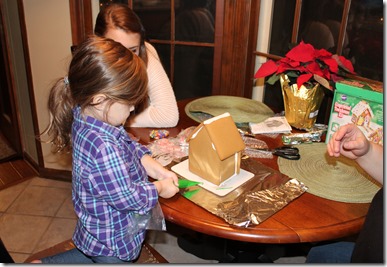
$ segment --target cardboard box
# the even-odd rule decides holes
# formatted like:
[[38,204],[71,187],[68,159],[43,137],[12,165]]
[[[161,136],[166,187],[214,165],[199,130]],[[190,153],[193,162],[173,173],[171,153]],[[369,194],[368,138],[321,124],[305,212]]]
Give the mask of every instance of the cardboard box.
[[343,80],[336,83],[336,89],[334,95],[326,140],[326,144],[337,129],[342,125],[353,123],[359,127],[368,139],[376,143],[383,145],[383,84],[378,82],[372,83],[368,83],[363,81],[353,80]]
[[244,141],[239,133],[235,124],[230,114],[227,112],[224,114],[214,117],[203,122],[192,131],[191,135],[187,138],[187,142],[189,142],[189,153],[188,157],[189,165],[189,171],[214,184],[219,185],[232,176],[240,173],[240,169],[241,153],[245,147]]

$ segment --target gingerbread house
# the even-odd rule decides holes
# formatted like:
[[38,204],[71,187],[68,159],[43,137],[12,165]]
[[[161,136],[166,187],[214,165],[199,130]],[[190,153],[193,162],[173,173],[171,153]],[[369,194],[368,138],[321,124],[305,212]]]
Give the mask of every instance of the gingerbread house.
[[191,135],[186,139],[189,144],[189,154],[188,159],[189,171],[214,184],[219,185],[229,178],[240,173],[240,168],[241,154],[245,147],[243,140],[230,114],[227,112],[224,114],[214,117],[203,122],[192,131]]
[[352,116],[351,121],[355,124],[359,126],[362,126],[369,127],[371,120],[374,115],[367,101],[361,100],[356,105],[353,109],[352,112]]

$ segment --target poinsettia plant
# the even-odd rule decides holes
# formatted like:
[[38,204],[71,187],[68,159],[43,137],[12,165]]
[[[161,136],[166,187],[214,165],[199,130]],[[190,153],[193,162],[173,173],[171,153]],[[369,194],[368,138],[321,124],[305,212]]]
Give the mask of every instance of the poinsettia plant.
[[329,90],[333,90],[335,82],[342,80],[345,73],[350,73],[355,74],[353,66],[351,62],[343,56],[335,55],[324,49],[316,49],[310,44],[301,41],[298,45],[293,48],[287,53],[285,57],[277,61],[270,60],[262,64],[256,73],[255,78],[271,77],[266,82],[272,85],[279,80],[281,74],[286,74],[290,80],[297,84],[299,89],[303,84],[306,88],[313,88],[313,83],[317,82]]

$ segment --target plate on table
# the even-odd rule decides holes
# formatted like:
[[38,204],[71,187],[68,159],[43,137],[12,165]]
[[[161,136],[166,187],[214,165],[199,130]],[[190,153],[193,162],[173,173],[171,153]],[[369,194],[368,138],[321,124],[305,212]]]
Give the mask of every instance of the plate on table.
[[190,102],[185,106],[185,111],[188,116],[194,120],[200,123],[207,119],[220,115],[226,112],[229,112],[235,123],[240,124],[252,122],[257,123],[261,122],[274,115],[274,112],[266,105],[262,102],[247,98],[234,96],[229,96],[217,95],[215,96],[210,96],[197,99]]

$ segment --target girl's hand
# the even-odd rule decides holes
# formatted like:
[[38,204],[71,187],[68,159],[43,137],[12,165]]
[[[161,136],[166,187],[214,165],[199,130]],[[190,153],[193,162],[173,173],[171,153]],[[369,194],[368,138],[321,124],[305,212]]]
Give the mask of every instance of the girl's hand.
[[177,175],[173,172],[163,167],[159,162],[154,159],[149,155],[145,155],[141,158],[141,162],[146,170],[148,175],[154,179],[159,180],[163,180],[167,178],[171,178],[174,182],[177,187],[178,185],[178,180]]
[[175,185],[178,186],[178,179],[177,174],[165,168],[161,168],[163,169],[160,169],[157,177],[155,178],[158,180],[162,180],[170,178],[173,180]]
[[161,180],[155,181],[154,183],[157,189],[159,196],[165,198],[170,198],[174,196],[178,191],[179,193],[179,189],[175,182],[171,177],[168,177]]

